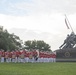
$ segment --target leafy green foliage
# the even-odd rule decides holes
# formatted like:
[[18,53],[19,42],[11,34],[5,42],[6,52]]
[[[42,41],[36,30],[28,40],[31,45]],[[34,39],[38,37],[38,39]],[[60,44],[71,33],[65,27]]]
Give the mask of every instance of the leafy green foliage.
[[10,50],[19,49],[21,46],[21,42],[19,41],[21,41],[19,37],[13,34],[8,33],[8,31],[6,30],[4,30],[0,28],[1,29],[0,32],[0,49],[4,49],[6,52],[6,50]]
[[30,50],[35,49],[39,49],[41,52],[41,50],[44,51],[50,51],[50,47],[48,43],[47,45],[44,41],[38,40],[39,41],[34,40],[30,41],[30,40],[26,41],[25,40],[24,46],[25,44],[25,49],[29,49]]

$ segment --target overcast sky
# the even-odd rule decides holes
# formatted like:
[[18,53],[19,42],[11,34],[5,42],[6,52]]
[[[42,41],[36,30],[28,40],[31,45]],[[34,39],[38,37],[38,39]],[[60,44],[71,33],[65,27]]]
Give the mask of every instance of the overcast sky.
[[50,44],[52,50],[55,50],[59,48],[59,47],[63,42],[67,35],[71,33],[71,29],[67,29],[66,25],[64,20],[65,18],[64,14],[66,14],[70,23],[73,28],[74,32],[76,32],[76,0],[0,0],[0,25],[4,26],[4,28],[6,28],[10,33],[14,33],[19,36],[20,36],[21,39],[25,41],[26,40],[35,40],[33,39],[40,40],[44,40],[46,43]]

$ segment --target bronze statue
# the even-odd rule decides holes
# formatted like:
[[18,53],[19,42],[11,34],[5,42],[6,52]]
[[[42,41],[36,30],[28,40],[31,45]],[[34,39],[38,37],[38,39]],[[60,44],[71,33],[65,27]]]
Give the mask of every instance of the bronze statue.
[[68,34],[66,39],[65,39],[63,44],[59,47],[60,49],[69,48],[73,48],[76,43],[76,36],[74,32],[73,31],[70,35]]

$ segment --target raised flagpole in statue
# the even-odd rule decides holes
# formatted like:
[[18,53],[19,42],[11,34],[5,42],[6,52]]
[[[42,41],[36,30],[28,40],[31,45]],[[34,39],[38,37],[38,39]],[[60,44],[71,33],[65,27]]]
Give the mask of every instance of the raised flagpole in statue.
[[65,13],[65,23],[67,27],[67,28],[72,30],[73,33],[74,31],[66,15]]

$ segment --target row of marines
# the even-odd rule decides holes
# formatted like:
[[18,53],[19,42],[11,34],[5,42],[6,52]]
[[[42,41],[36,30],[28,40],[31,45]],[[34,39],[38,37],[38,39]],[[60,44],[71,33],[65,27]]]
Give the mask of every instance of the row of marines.
[[29,62],[33,62],[31,63],[36,62],[55,62],[56,60],[56,54],[47,52],[41,52],[40,50],[40,52],[36,50],[31,51],[21,50],[22,51],[18,50],[8,51],[5,52],[4,50],[0,50],[0,61],[1,63],[5,62],[9,63],[10,62],[15,62],[13,63],[22,62],[22,63]]

